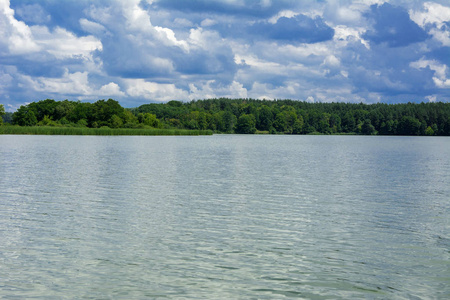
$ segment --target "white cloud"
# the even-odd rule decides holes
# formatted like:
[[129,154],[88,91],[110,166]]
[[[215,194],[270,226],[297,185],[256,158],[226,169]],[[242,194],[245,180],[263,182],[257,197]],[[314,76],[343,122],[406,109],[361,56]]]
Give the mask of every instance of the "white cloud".
[[139,1],[127,1],[122,3],[123,14],[126,18],[127,22],[126,24],[128,29],[144,32],[151,31],[153,26],[151,24],[149,15],[139,6]]
[[442,88],[450,88],[450,79],[445,79],[447,78],[442,79],[435,77],[433,77],[433,80],[437,87]]
[[261,0],[261,2],[260,2],[262,7],[270,7],[272,5],[272,1],[270,0]]
[[174,84],[164,84],[153,82],[146,81],[143,79],[126,79],[124,81],[127,87],[125,92],[130,96],[136,98],[144,98],[148,100],[155,101],[183,100],[188,99],[188,93],[185,91],[176,87]]
[[347,7],[339,7],[336,14],[339,21],[340,19],[341,23],[342,21],[355,23],[361,20],[361,14],[359,11],[353,10]]
[[218,23],[217,22],[217,21],[212,19],[206,18],[208,19],[204,19],[201,23],[201,27],[207,27],[212,26]]
[[267,21],[272,24],[276,24],[279,19],[283,17],[290,18],[292,18],[300,14],[291,10],[284,10],[280,12],[279,13],[272,17]]
[[98,23],[118,26],[122,25],[117,22],[118,17],[114,15],[113,6],[103,7],[99,7],[92,4],[89,8],[86,8],[86,14],[93,20],[97,21]]
[[439,28],[445,22],[450,21],[450,7],[443,6],[437,3],[427,2],[423,4],[424,11],[410,11],[410,16],[412,20],[422,27],[425,27],[426,24],[437,24]]
[[158,34],[157,37],[167,46],[176,46],[182,49],[186,52],[190,51],[189,50],[189,46],[187,42],[185,41],[179,40],[175,37],[175,33],[170,29],[157,26],[154,27],[154,28]]
[[174,24],[184,27],[193,27],[194,25],[191,21],[185,18],[175,18],[174,23]]
[[33,39],[32,33],[30,29],[24,22],[16,20],[14,16],[14,10],[11,10],[9,0],[1,0],[0,3],[0,51],[5,52],[17,54],[23,54],[38,51],[40,50],[40,48]]
[[[285,58],[289,58],[288,60],[310,59],[313,55],[314,56],[324,57],[333,53],[329,46],[325,43],[317,43],[315,44],[302,44],[298,46],[290,45],[284,45],[279,47],[279,55],[282,54]],[[274,55],[277,55],[275,52]]]
[[436,102],[436,97],[437,99],[436,95],[428,95],[430,96],[426,96],[425,99],[426,99],[430,102]]
[[72,33],[62,28],[58,27],[51,33],[48,28],[43,26],[32,26],[31,29],[36,42],[42,49],[51,54],[58,59],[73,58],[80,57],[90,59],[93,51],[97,50],[102,51],[102,43],[96,38],[92,36],[81,37],[77,37]]
[[222,97],[231,98],[247,98],[248,94],[246,89],[244,88],[242,84],[234,80],[230,85],[226,86],[213,86],[217,82],[214,80],[210,80],[205,83],[199,84],[201,85],[196,85],[192,83],[189,85],[190,91],[189,99],[202,99]]
[[107,32],[106,28],[102,25],[96,22],[90,21],[84,18],[81,18],[79,21],[80,25],[82,28],[85,31],[95,35],[100,35],[106,32]]
[[111,82],[107,84],[102,86],[100,89],[98,94],[101,96],[106,96],[110,97],[115,96],[125,96],[125,93],[121,91],[119,85],[113,82]]
[[30,76],[23,75],[23,81],[26,85],[27,88],[31,88],[35,91],[40,92],[50,93],[52,94],[57,93],[67,95],[91,95],[93,91],[89,85],[88,76],[88,72],[81,72],[69,73],[67,69],[64,76],[60,78],[53,78],[41,77],[33,78]]
[[[8,55],[21,55],[33,53],[44,52],[51,54],[55,59],[78,58],[91,59],[92,52],[96,50],[102,50],[102,45],[100,41],[93,36],[79,37],[63,28],[57,27],[51,33],[46,26],[29,26],[23,22],[15,20],[14,11],[9,8],[9,1],[2,0],[0,3],[0,35],[1,41],[7,41]],[[32,57],[28,57],[30,60]]]
[[[214,97],[313,99],[317,101],[358,101],[369,102],[390,99],[402,99],[405,94],[432,95],[436,100],[447,99],[450,85],[448,65],[432,58],[443,57],[446,49],[442,46],[450,46],[450,7],[443,1],[393,1],[373,0],[279,1],[261,0],[257,1],[217,0],[210,7],[219,8],[210,13],[196,7],[189,8],[189,3],[180,3],[185,9],[178,9],[150,0],[109,1],[91,2],[68,0],[74,9],[70,17],[61,19],[46,12],[55,12],[59,2],[43,1],[33,5],[15,4],[22,16],[12,10],[8,0],[0,0],[0,82],[0,96],[4,98],[28,99],[35,96],[68,95],[79,98],[103,96],[121,97],[121,101],[158,101],[198,99]],[[370,45],[364,38],[366,32],[374,29],[367,13],[371,5],[386,3],[409,12],[412,19],[434,38],[406,47],[388,47],[382,43]],[[264,35],[255,36],[250,25],[260,22],[276,23],[282,17],[292,18],[300,14],[313,17],[320,16],[326,25],[334,29],[333,39],[314,43],[298,42],[295,37],[282,43],[266,39]],[[30,15],[31,7],[42,7],[37,17]],[[259,10],[249,14],[248,10],[256,6]],[[232,14],[236,9],[241,9],[240,14]],[[222,12],[220,7],[233,8]],[[12,72],[6,66],[16,68]]]
[[210,43],[216,41],[220,41],[221,39],[217,32],[213,31],[205,30],[201,28],[194,28],[190,30],[189,41],[190,45],[198,47],[202,49],[210,49],[216,45]]
[[147,12],[140,7],[139,4],[140,1],[128,1],[122,3],[122,8],[123,14],[126,19],[126,25],[128,29],[136,32],[143,35],[139,38],[153,38],[157,40],[162,43],[166,46],[175,46],[180,48],[187,52],[189,51],[189,44],[185,41],[179,40],[175,37],[175,33],[171,29],[163,27],[157,26],[153,26],[151,22],[150,17]]
[[337,57],[333,55],[328,55],[323,62],[323,65],[329,67],[335,68],[340,66],[340,62],[338,58]]
[[448,67],[444,64],[440,64],[438,61],[434,60],[430,60],[422,59],[418,61],[416,61],[411,63],[410,66],[417,69],[423,69],[428,67],[429,68],[435,72],[435,77],[434,75],[433,80],[435,84],[438,88],[450,88],[450,79],[447,79],[447,73]]
[[255,55],[251,55],[243,56],[235,55],[235,62],[247,65],[258,72],[262,72],[266,73],[267,72],[276,75],[276,74],[280,74],[284,72],[284,68],[281,64],[271,61],[267,61],[259,58]]
[[343,25],[339,25],[334,28],[335,30],[335,34],[333,38],[336,43],[339,43],[339,46],[344,47],[346,47],[349,43],[354,42],[359,42],[363,44],[367,49],[370,49],[370,45],[368,41],[364,40],[361,36],[365,31],[365,29],[360,27],[350,27]]
[[89,72],[77,72],[71,73],[67,70],[61,78],[35,77],[24,75],[20,75],[21,79],[20,86],[45,95],[55,95],[74,96],[79,99],[83,99],[94,98],[102,96],[107,97],[125,96],[125,92],[122,92],[118,84],[111,82],[102,86],[97,90],[89,80]]
[[431,24],[436,27],[431,28],[429,32],[435,40],[439,41],[445,46],[450,46],[450,30],[448,30],[448,25],[444,24],[447,22],[450,22],[450,7],[443,6],[437,3],[429,2],[423,4],[423,11],[415,11],[411,10],[410,15],[411,19],[424,29],[426,26]]
[[274,87],[269,84],[265,83],[255,82],[252,87],[249,93],[252,98],[263,99],[268,99],[272,100],[274,99],[285,98],[298,99],[299,94],[298,91],[301,87],[299,83],[295,82],[286,82],[284,86]]
[[325,9],[325,15],[327,19],[332,21],[336,24],[359,24],[361,21],[362,13],[368,9],[369,9],[370,3],[363,3],[356,1],[352,1],[328,0]]
[[433,38],[439,41],[445,46],[450,46],[450,31],[441,30],[434,28],[430,30],[430,34],[434,37]]

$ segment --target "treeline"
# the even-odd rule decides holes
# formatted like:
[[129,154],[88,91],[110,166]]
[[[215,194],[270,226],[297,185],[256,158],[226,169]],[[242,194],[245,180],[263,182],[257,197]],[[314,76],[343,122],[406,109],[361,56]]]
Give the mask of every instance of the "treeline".
[[313,103],[289,100],[224,99],[199,100],[186,103],[171,101],[166,104],[146,104],[132,110],[134,114],[145,113],[150,113],[166,124],[182,128],[195,129],[209,129],[216,132],[231,133],[253,133],[257,132],[295,134],[311,134],[315,133],[326,134],[401,135],[450,135],[450,103],[423,103],[389,104],[379,103],[375,104],[327,103]]
[[4,121],[4,117],[6,114],[4,107],[4,105],[2,104],[0,104],[0,126],[2,125]]
[[79,127],[100,128],[104,127],[113,128],[162,128],[163,124],[156,119],[156,116],[149,113],[143,113],[135,115],[129,110],[124,108],[116,101],[112,99],[104,100],[99,100],[94,103],[80,102],[66,100],[62,101],[57,101],[50,99],[40,101],[31,103],[20,107],[12,116],[12,124],[22,126],[44,126],[67,127]]
[[94,103],[84,103],[65,100],[59,102],[49,99],[31,103],[18,109],[12,116],[12,124],[24,126],[65,126],[99,128],[103,127],[116,128],[160,128],[210,130],[220,133],[243,133],[250,134],[258,132],[292,134],[335,134],[396,135],[450,135],[450,103],[421,103],[389,104],[313,103],[289,100],[279,100],[229,99],[221,98],[219,99],[198,100],[185,103],[179,101],[157,104],[146,104],[130,109],[125,109],[115,100],[100,100]]

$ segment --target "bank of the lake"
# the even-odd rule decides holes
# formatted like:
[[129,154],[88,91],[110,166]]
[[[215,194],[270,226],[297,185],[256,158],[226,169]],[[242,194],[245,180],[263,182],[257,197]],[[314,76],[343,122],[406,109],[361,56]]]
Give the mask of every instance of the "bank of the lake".
[[153,128],[151,129],[119,128],[115,129],[109,128],[96,128],[74,127],[61,127],[39,126],[0,126],[0,134],[27,135],[88,135],[111,136],[159,136],[184,135],[188,136],[203,135],[211,135],[214,133],[210,130],[194,130],[172,129],[157,129]]

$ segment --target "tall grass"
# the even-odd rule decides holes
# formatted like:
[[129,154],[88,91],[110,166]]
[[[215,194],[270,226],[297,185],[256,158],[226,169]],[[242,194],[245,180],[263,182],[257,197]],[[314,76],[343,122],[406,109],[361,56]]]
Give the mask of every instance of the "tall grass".
[[121,128],[117,129],[105,128],[93,128],[71,127],[58,127],[36,126],[31,127],[21,126],[0,126],[0,134],[29,135],[90,135],[113,136],[126,136],[124,135],[133,136],[143,135],[150,136],[161,136],[184,135],[211,135],[214,133],[209,130],[192,130],[170,129],[129,129]]

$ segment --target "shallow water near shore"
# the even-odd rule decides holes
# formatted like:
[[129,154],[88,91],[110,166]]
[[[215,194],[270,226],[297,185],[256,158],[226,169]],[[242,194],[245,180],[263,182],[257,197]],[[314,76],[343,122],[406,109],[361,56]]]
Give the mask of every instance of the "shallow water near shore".
[[222,135],[192,137],[14,136],[0,135],[0,299],[141,299],[145,298],[194,299],[268,299],[291,298],[322,299],[449,299],[450,292],[450,138],[440,137],[295,136],[256,136]]

